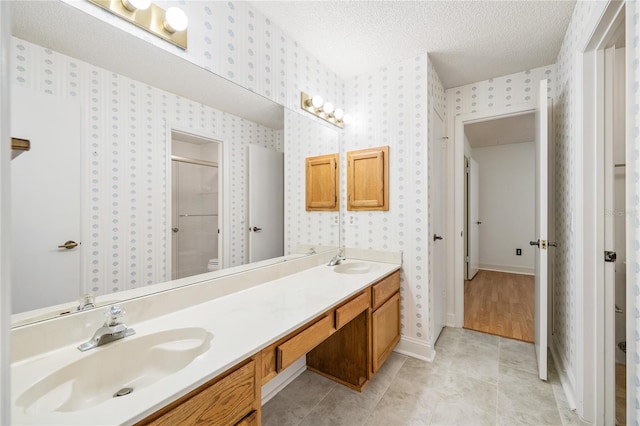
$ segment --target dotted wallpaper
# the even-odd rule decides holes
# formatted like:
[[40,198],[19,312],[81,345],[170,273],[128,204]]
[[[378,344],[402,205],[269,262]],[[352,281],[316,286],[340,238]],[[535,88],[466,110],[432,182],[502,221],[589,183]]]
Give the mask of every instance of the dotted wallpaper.
[[[356,212],[344,210],[342,242],[348,247],[378,250],[403,251],[403,263],[401,275],[401,310],[402,334],[425,341],[429,338],[428,303],[428,241],[427,158],[429,69],[427,55],[422,55],[349,80],[345,84],[346,111],[353,116],[354,122],[345,127],[344,150],[348,151],[380,146],[389,145],[389,211]],[[346,206],[346,195],[343,190],[341,204]],[[346,175],[343,170],[341,181],[344,189]]]
[[30,43],[14,38],[12,80],[14,84],[62,97],[78,97],[84,108],[82,130],[84,165],[83,222],[83,279],[85,291],[103,294],[137,287],[167,280],[170,257],[166,234],[170,219],[166,206],[167,169],[167,123],[223,141],[223,150],[229,150],[231,231],[230,266],[246,263],[248,238],[246,230],[247,154],[249,142],[283,152],[283,133],[217,110]]
[[628,59],[628,74],[631,78],[627,86],[631,88],[627,105],[631,108],[630,121],[628,128],[630,132],[631,144],[626,153],[626,164],[628,192],[627,205],[629,210],[627,224],[628,234],[627,249],[627,279],[632,281],[627,283],[628,288],[634,288],[635,297],[628,306],[634,306],[635,323],[632,327],[635,331],[634,342],[627,342],[629,350],[628,354],[633,354],[634,358],[627,356],[627,365],[633,365],[633,392],[628,401],[634,401],[633,410],[635,424],[639,425],[640,413],[640,310],[640,3],[635,2],[627,2],[627,29],[626,40]]
[[[339,218],[340,212],[306,212],[306,178],[305,159],[312,156],[339,153],[340,147],[341,129],[317,119],[305,112],[297,112],[285,109],[285,144],[287,148],[285,152],[285,207],[285,254],[297,253],[297,244],[304,244],[330,246],[337,246],[339,239]],[[340,170],[347,166],[342,160],[339,165]]]
[[600,16],[603,5],[592,2],[578,1],[556,62],[556,99],[554,105],[554,125],[556,149],[555,154],[555,167],[556,239],[560,247],[566,248],[556,251],[556,265],[553,314],[554,320],[553,343],[571,380],[576,380],[578,364],[577,357],[581,355],[576,352],[577,343],[576,320],[576,288],[581,284],[576,282],[576,244],[571,231],[571,213],[583,207],[577,205],[574,195],[579,184],[576,173],[580,160],[577,156],[577,147],[581,142],[576,135],[574,118],[579,112],[576,96],[580,89],[575,77],[576,71],[575,65],[578,60],[578,43],[585,31],[585,27],[593,16]]
[[521,72],[453,88],[446,91],[450,114],[457,115],[508,107],[528,102],[537,97],[537,83],[546,77],[549,83],[548,90],[549,96],[553,96],[554,90],[554,75],[555,65],[550,65]]
[[343,105],[343,82],[332,72],[263,15],[245,2],[238,1],[186,0],[156,1],[155,3],[164,8],[177,5],[183,9],[189,18],[188,50],[184,51],[158,39],[87,2],[74,0],[64,0],[68,5],[82,10],[131,34],[230,80],[295,111],[299,106],[300,91],[321,95],[335,105]]

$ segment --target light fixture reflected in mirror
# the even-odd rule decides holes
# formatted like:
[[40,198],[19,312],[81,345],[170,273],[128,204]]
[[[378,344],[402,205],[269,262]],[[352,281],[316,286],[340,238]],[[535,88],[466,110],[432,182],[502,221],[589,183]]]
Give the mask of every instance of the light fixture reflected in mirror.
[[134,12],[137,10],[147,10],[150,6],[152,1],[148,0],[121,0],[122,3],[124,7],[128,10],[132,12]]
[[346,122],[346,116],[341,108],[337,108],[330,102],[325,102],[321,96],[317,95],[311,96],[301,91],[301,108],[306,111],[338,127],[343,128]]
[[187,16],[184,11],[177,7],[171,7],[166,10],[163,26],[168,32],[173,33],[183,31],[187,29],[188,24],[188,20]]
[[137,26],[183,49],[187,49],[187,34],[188,18],[184,11],[176,7],[170,7],[166,11],[149,0],[87,0],[92,3]]

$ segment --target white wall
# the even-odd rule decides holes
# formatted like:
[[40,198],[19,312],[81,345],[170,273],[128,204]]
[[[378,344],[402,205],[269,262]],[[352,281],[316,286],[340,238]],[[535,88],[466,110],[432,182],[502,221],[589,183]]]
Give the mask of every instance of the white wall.
[[627,29],[626,34],[627,56],[627,88],[635,88],[627,91],[627,106],[628,110],[626,162],[627,184],[626,198],[627,224],[627,294],[630,300],[627,305],[627,311],[635,315],[635,320],[627,323],[628,330],[627,348],[629,356],[627,366],[628,372],[631,379],[627,381],[629,390],[628,401],[633,401],[629,405],[627,422],[637,422],[640,417],[640,366],[639,348],[640,340],[640,318],[635,313],[640,307],[640,72],[639,68],[640,56],[640,2],[626,2],[626,15]]
[[[1,196],[0,201],[0,353],[0,424],[10,424],[10,409],[11,405],[10,382],[10,367],[11,363],[9,346],[10,342],[9,334],[11,307],[11,294],[10,290],[11,284],[9,269],[10,265],[10,249],[11,239],[10,216],[11,206],[8,197]],[[8,194],[10,190],[10,151],[9,147],[10,133],[10,91],[9,78],[10,22],[10,5],[6,2],[0,2],[0,139],[1,143],[0,148],[0,195]]]
[[[385,145],[389,145],[389,211],[356,212],[344,211],[344,233],[342,237],[343,245],[365,249],[403,251],[403,266],[401,272],[401,317],[403,340],[400,347],[409,341],[410,351],[426,357],[430,356],[430,348],[433,329],[428,308],[432,287],[429,282],[430,250],[428,171],[428,153],[435,145],[440,148],[442,141],[429,141],[429,123],[431,119],[432,102],[445,114],[445,96],[443,87],[427,56],[421,55],[354,78],[346,82],[345,105],[355,121],[345,128],[344,150],[348,151]],[[346,188],[346,172],[341,172],[341,187]],[[341,202],[344,207],[346,201],[346,195],[343,190]],[[343,152],[341,162],[346,157]]]
[[[340,211],[328,212],[322,211],[310,212],[306,211],[306,177],[305,158],[313,156],[338,153],[340,149],[341,130],[304,112],[296,112],[285,108],[285,128],[284,133],[286,150],[284,159],[285,169],[285,233],[284,238],[285,254],[296,253],[298,244],[308,244],[314,246],[335,246],[339,245],[340,225]],[[346,168],[346,163],[342,160],[339,164],[340,171]],[[340,208],[346,209],[343,203]]]
[[[535,147],[534,142],[476,148],[472,149],[472,156],[479,164],[479,218],[482,223],[479,228],[480,250],[479,260],[481,269],[497,270],[507,272],[534,274],[534,251],[528,243],[535,235]],[[516,248],[522,249],[522,256],[516,256]]]

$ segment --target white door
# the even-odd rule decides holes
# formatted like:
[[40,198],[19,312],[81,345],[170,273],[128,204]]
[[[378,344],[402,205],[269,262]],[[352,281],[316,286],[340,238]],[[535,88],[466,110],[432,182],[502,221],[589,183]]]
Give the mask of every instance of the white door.
[[547,380],[548,317],[548,187],[548,115],[547,80],[541,80],[539,88],[538,97],[539,97],[535,115],[536,171],[535,193],[536,199],[535,226],[537,241],[531,241],[535,246],[535,279],[534,340],[540,380]]
[[[31,149],[11,160],[12,244],[11,248],[12,312],[16,313],[77,300],[81,292],[80,268],[81,236],[81,145],[80,137],[81,110],[79,102],[18,87],[12,87],[11,100],[11,136],[30,140]],[[73,240],[79,246],[69,249],[57,247]]]
[[467,261],[468,265],[467,269],[468,273],[467,279],[470,280],[476,275],[479,269],[479,228],[481,224],[479,217],[479,166],[476,160],[469,158],[469,182],[468,186],[469,194],[468,193],[469,200],[468,205],[469,209],[468,216],[469,221],[468,226],[469,233],[468,240],[468,257]]
[[433,342],[437,340],[445,323],[446,300],[445,267],[445,242],[443,238],[444,232],[444,210],[446,205],[444,185],[444,166],[446,159],[446,144],[443,134],[444,122],[438,111],[434,108],[434,115],[432,139],[434,144],[431,154],[431,159],[430,163],[432,184],[431,191],[432,234],[433,272],[434,294],[433,302],[434,320],[434,333]]
[[249,263],[284,255],[284,154],[273,150],[249,144],[249,168],[250,172],[249,187]]

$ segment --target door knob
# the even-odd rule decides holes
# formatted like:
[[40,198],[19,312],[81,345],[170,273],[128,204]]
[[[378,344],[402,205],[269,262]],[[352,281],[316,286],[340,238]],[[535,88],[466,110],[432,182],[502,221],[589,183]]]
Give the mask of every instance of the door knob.
[[78,243],[74,242],[76,241],[68,240],[70,241],[66,241],[63,245],[59,245],[58,248],[71,249],[72,249],[78,246]]
[[558,247],[557,242],[554,242],[550,241],[548,242],[548,246],[553,247],[557,247],[557,245]]
[[433,241],[440,240],[441,240],[444,238],[441,236],[436,235],[438,234],[434,234],[433,237]]
[[538,246],[539,248],[540,244],[540,240],[536,240],[538,241],[530,241],[529,245],[530,244],[532,246]]
[[254,226],[251,230],[254,232],[258,232],[262,230],[262,228],[256,227]]
[[172,230],[175,234],[176,233],[179,231],[179,228],[175,227],[173,227]]

